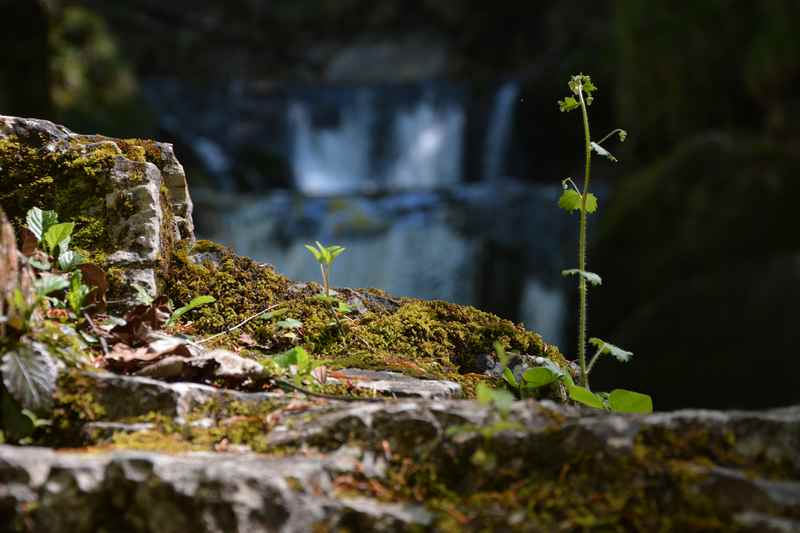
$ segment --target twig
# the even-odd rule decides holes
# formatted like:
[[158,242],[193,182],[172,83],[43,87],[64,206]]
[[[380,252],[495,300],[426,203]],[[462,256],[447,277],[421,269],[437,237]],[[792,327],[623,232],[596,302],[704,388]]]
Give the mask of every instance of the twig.
[[247,318],[241,322],[232,327],[228,328],[221,332],[210,336],[204,339],[197,341],[197,344],[202,344],[207,342],[213,339],[231,332],[241,327],[250,321],[284,304],[280,303],[268,307],[258,313]]
[[104,337],[105,331],[104,331],[97,327],[90,317],[88,313],[84,312],[83,314],[93,331],[98,337],[102,349],[105,357],[109,354],[107,343]]

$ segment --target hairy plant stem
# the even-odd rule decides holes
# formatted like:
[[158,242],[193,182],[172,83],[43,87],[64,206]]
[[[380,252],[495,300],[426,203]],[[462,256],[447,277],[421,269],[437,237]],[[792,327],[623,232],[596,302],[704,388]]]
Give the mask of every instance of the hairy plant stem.
[[[579,223],[578,269],[582,272],[586,272],[586,263],[587,219],[586,204],[589,191],[591,160],[591,145],[589,124],[587,108],[583,95],[582,87],[579,87],[578,94],[580,100],[585,138],[585,169]],[[589,382],[586,361],[587,302],[587,281],[583,275],[579,275],[578,344],[578,354],[581,371],[582,386],[589,389]]]

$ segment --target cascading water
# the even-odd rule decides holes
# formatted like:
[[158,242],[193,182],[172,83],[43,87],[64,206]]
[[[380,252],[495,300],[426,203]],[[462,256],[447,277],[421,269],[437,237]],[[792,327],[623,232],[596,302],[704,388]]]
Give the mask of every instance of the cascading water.
[[[567,286],[557,273],[568,266],[562,255],[563,244],[572,238],[568,218],[557,210],[558,185],[525,184],[507,177],[513,121],[520,85],[513,81],[499,85],[490,112],[475,116],[467,86],[441,82],[396,86],[288,88],[277,94],[250,94],[240,88],[224,96],[207,97],[219,114],[197,117],[196,108],[176,91],[174,101],[162,101],[178,130],[218,181],[228,179],[230,184],[211,191],[192,189],[198,235],[231,245],[237,252],[274,265],[281,272],[297,280],[317,280],[319,269],[302,244],[316,240],[349,248],[333,267],[332,284],[342,286],[374,286],[395,294],[472,304],[517,320],[542,333],[548,342],[559,343],[563,336]],[[280,154],[287,160],[293,190],[270,188],[269,174],[262,176],[263,189],[257,192],[220,194],[235,189],[237,154],[263,151]],[[482,182],[465,183],[466,125],[486,124],[482,148],[478,173],[485,178]],[[250,176],[245,183],[259,183]]]
[[515,79],[502,84],[494,99],[493,109],[490,116],[485,145],[483,176],[484,180],[494,180],[505,176],[505,165],[509,149],[514,111],[520,87]]
[[[291,161],[296,189],[303,193],[314,195],[341,194],[379,190],[427,189],[457,184],[461,177],[462,141],[464,137],[464,111],[456,89],[442,84],[422,88],[404,87],[394,90],[390,88],[359,88],[345,91],[336,90],[333,98],[323,99],[312,93],[290,100],[287,113],[287,134],[291,148]],[[322,115],[324,119],[315,124],[314,113]]]

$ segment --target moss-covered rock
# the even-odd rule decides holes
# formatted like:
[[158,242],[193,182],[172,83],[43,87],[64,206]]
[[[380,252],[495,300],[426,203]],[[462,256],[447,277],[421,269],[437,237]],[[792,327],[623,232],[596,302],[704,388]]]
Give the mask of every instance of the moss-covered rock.
[[71,245],[92,261],[107,269],[111,283],[109,298],[115,300],[130,298],[133,291],[131,283],[139,283],[153,294],[167,272],[174,242],[179,239],[193,239],[192,208],[182,167],[177,161],[170,145],[136,139],[118,140],[100,136],[78,135],[47,121],[0,116],[0,204],[16,227],[22,226],[28,209],[35,207],[57,211],[61,221],[72,221],[76,223]]
[[[474,391],[475,381],[468,373],[483,371],[478,362],[480,356],[494,352],[494,343],[499,342],[506,350],[549,358],[563,366],[567,363],[556,347],[545,343],[539,335],[509,321],[473,308],[440,301],[427,301],[407,298],[395,299],[375,289],[361,290],[341,289],[337,293],[341,299],[349,302],[353,310],[349,312],[334,312],[328,302],[319,298],[320,286],[314,283],[296,284],[279,274],[271,267],[237,255],[219,244],[199,240],[194,246],[184,245],[175,253],[170,277],[165,288],[167,295],[181,305],[200,295],[213,295],[217,302],[190,312],[187,316],[192,321],[196,332],[203,335],[220,333],[269,308],[273,310],[271,314],[248,322],[234,334],[234,340],[242,331],[252,335],[259,344],[277,352],[300,344],[316,358],[326,360],[330,366],[394,370],[411,375],[452,379],[460,382],[468,394]],[[303,325],[292,335],[286,335],[276,322],[286,318],[298,319]]]

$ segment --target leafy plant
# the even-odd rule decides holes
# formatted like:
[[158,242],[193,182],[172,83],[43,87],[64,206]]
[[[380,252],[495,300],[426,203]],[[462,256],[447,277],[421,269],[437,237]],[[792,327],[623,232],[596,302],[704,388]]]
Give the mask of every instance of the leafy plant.
[[[53,211],[44,211],[35,206],[26,213],[26,227],[35,240],[36,245],[44,244],[44,251],[57,262],[61,271],[65,272],[72,271],[84,262],[83,256],[69,249],[72,233],[75,226],[74,222],[58,223],[58,215]],[[52,268],[49,258],[32,258],[30,261],[31,265],[40,270],[48,270]]]
[[620,411],[627,409],[652,410],[652,402],[648,396],[645,402],[641,397],[647,396],[629,391],[615,390],[614,403],[609,402],[610,395],[592,393],[589,387],[589,375],[597,360],[604,354],[608,354],[623,362],[628,361],[633,354],[609,343],[593,337],[589,342],[597,346],[597,351],[588,366],[586,359],[587,311],[588,285],[599,286],[603,281],[598,274],[588,271],[586,255],[587,243],[587,217],[598,209],[598,201],[596,196],[590,192],[591,160],[593,152],[616,163],[616,158],[603,146],[604,142],[615,135],[622,143],[627,135],[625,130],[615,129],[598,141],[592,141],[588,113],[588,108],[594,101],[593,93],[598,89],[587,74],[572,75],[568,85],[572,94],[557,102],[562,113],[580,109],[584,133],[584,149],[585,163],[583,183],[580,189],[570,177],[562,181],[563,192],[559,200],[559,206],[569,212],[579,211],[578,267],[561,271],[564,276],[577,276],[579,301],[578,314],[578,357],[580,368],[580,386],[575,385],[567,372],[564,377],[570,381],[567,385],[569,395],[574,400],[593,407],[620,407]]
[[306,249],[313,255],[320,265],[323,284],[323,293],[316,296],[320,299],[328,303],[334,320],[333,324],[337,326],[340,332],[343,332],[342,324],[339,319],[338,312],[347,313],[352,311],[351,307],[331,295],[329,280],[332,264],[339,255],[347,249],[338,245],[325,246],[318,241],[315,241],[316,247],[306,244]]
[[325,297],[330,297],[330,287],[329,282],[330,270],[337,256],[346,250],[344,247],[336,245],[325,246],[316,240],[316,248],[306,243],[305,247],[315,258],[319,262],[321,271]]
[[213,296],[207,295],[203,295],[194,298],[187,304],[173,311],[166,323],[166,325],[172,325],[184,314],[191,310],[204,305],[215,302],[216,300]]

